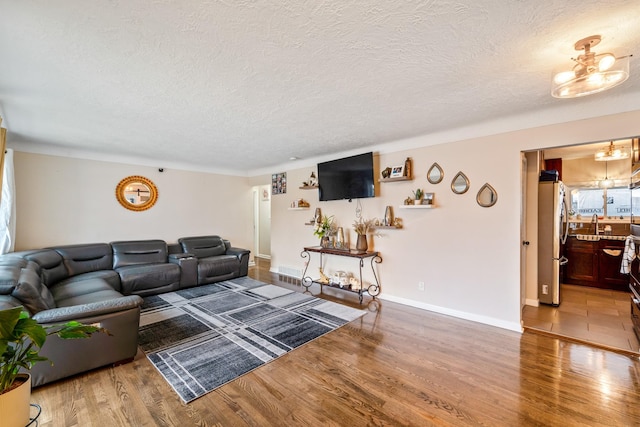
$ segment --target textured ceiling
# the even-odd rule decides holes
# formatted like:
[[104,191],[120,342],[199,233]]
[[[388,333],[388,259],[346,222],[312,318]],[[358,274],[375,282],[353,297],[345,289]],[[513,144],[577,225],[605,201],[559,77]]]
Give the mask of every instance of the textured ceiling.
[[378,146],[412,136],[438,134],[489,123],[494,132],[640,109],[640,61],[631,59],[631,78],[622,85],[607,92],[575,100],[557,100],[550,96],[551,71],[570,66],[574,41],[596,33],[604,36],[596,51],[640,55],[640,1],[565,0],[527,1],[405,1],[361,0],[290,1],[244,0],[231,1],[141,0],[87,2],[83,0],[0,0],[0,109],[9,129],[9,144],[17,150],[104,159],[126,159],[152,165],[243,174],[272,170],[287,163],[290,157],[309,159]]

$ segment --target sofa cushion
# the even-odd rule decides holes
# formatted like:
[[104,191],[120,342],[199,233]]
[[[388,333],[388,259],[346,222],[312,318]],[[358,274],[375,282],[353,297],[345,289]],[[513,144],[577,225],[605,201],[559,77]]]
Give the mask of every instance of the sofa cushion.
[[121,291],[120,277],[116,271],[110,270],[100,270],[96,271],[80,274],[82,275],[74,276],[70,277],[60,282],[60,284],[75,283],[87,280],[97,279],[101,279],[105,281],[115,290],[119,292]]
[[142,241],[130,241],[112,242],[111,245],[113,253],[113,269],[130,265],[143,264],[167,263],[167,243],[162,240],[144,240]]
[[66,307],[104,301],[117,298],[121,298],[122,294],[114,290],[112,286],[105,280],[97,278],[87,279],[77,282],[62,282],[53,286],[50,290],[57,307]]
[[[120,276],[122,293],[126,295],[135,294],[143,295],[153,293],[165,292],[178,289],[180,284],[181,272],[180,268],[177,264],[167,263],[157,264],[129,265],[115,269]],[[146,292],[150,290],[155,290],[152,292]]]
[[64,264],[62,256],[59,253],[52,249],[43,249],[45,250],[38,251],[25,255],[25,259],[35,262],[40,268],[40,275],[44,284],[49,287],[58,282],[68,277],[67,269]]
[[40,278],[35,270],[30,268],[25,268],[21,270],[19,279],[17,284],[11,295],[20,301],[32,315],[40,311],[57,307],[52,295],[48,288],[41,282]]
[[75,276],[83,273],[101,270],[109,270],[113,268],[112,261],[113,260],[111,246],[105,243],[97,243],[93,244],[83,244],[63,246],[52,248],[62,256],[69,275],[70,276]]
[[220,276],[227,276],[232,277],[236,276],[239,270],[240,262],[237,256],[233,255],[222,255],[213,257],[198,259],[198,284],[205,284],[220,280]]
[[98,278],[93,279],[87,279],[80,282],[62,282],[57,284],[50,288],[50,291],[56,303],[63,300],[66,300],[75,296],[79,296],[107,290],[114,290],[105,280]]
[[107,285],[101,290],[95,290],[97,291],[79,295],[69,294],[69,297],[57,301],[58,307],[71,307],[86,304],[97,303],[105,301],[114,300],[122,297],[121,293],[113,290],[111,286]]
[[183,252],[192,254],[198,258],[205,258],[225,254],[227,249],[225,242],[220,236],[201,236],[199,237],[193,237],[181,238],[177,241],[182,245]]

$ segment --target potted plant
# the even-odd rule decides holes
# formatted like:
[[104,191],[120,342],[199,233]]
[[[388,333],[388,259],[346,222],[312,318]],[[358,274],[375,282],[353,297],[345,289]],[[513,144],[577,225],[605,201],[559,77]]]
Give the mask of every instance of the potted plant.
[[333,221],[334,216],[328,216],[324,215],[320,222],[316,223],[313,234],[321,238],[321,247],[329,247],[329,237],[336,233],[337,227]]
[[59,325],[43,326],[29,316],[22,306],[0,311],[0,412],[5,426],[25,426],[29,421],[31,381],[29,374],[21,373],[20,369],[29,371],[35,363],[49,360],[38,354],[49,335],[56,335],[63,339],[86,338],[97,332],[109,333],[106,329],[97,326],[85,325],[76,321],[70,321]]
[[424,195],[424,194],[423,190],[419,188],[418,190],[413,191],[414,199],[414,204],[419,205],[417,204],[421,204],[421,201]]

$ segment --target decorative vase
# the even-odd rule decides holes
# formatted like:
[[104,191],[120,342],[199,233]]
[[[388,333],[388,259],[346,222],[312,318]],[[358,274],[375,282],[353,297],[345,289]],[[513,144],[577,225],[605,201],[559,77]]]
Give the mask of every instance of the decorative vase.
[[405,177],[411,178],[412,176],[412,163],[410,158],[408,156],[405,161],[404,174]]
[[366,253],[368,248],[367,237],[365,234],[358,234],[357,238],[356,247],[356,252],[359,253]]
[[30,418],[31,376],[26,374],[21,374],[18,380],[24,380],[22,384],[1,395],[0,396],[0,412],[3,418],[0,425],[10,427],[22,427],[28,425]]
[[336,247],[341,248],[345,247],[344,246],[344,234],[343,229],[342,227],[338,227],[336,239]]
[[391,226],[393,223],[393,214],[392,207],[390,206],[386,206],[384,219],[384,223],[383,225],[387,226]]

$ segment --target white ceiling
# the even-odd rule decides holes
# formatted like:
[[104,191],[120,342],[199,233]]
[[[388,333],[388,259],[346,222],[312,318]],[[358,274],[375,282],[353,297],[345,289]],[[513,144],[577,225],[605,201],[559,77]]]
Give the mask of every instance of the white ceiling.
[[574,100],[557,100],[550,96],[551,71],[570,67],[576,40],[598,33],[604,38],[594,51],[640,55],[640,1],[566,0],[526,1],[519,0],[441,1],[327,0],[320,2],[293,0],[239,0],[233,1],[155,0],[100,1],[70,0],[0,0],[0,109],[9,130],[9,145],[18,150],[109,160],[126,158],[141,164],[241,174],[275,172],[293,156],[306,160],[379,147],[412,136],[438,134],[433,143],[447,142],[447,133],[474,136],[640,109],[640,61],[632,57],[630,79],[622,85],[604,93]]

